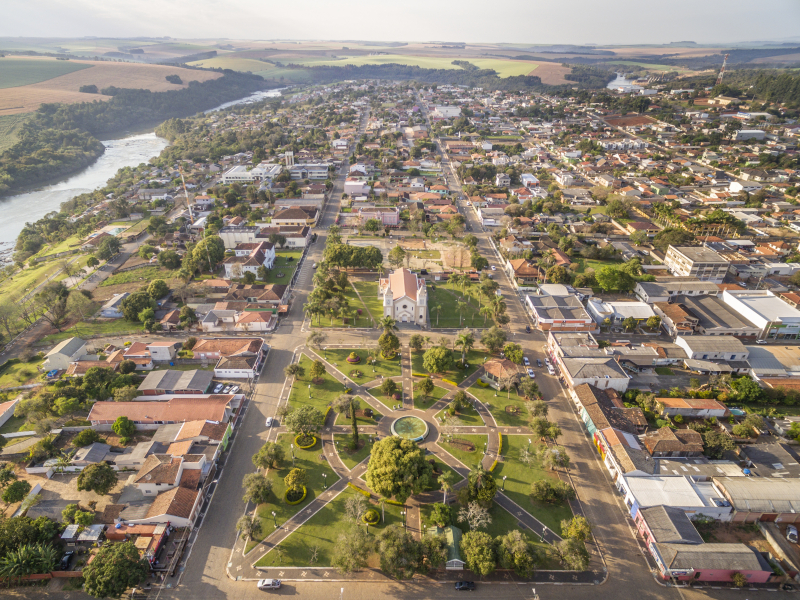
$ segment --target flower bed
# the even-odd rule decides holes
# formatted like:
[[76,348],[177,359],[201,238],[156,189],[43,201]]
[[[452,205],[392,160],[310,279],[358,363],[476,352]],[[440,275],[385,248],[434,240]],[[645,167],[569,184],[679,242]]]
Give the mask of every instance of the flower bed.
[[368,509],[362,517],[363,522],[370,525],[374,525],[378,523],[380,519],[380,515],[377,510],[373,509]]
[[307,492],[306,488],[304,485],[301,492],[303,493],[296,498],[291,498],[293,490],[291,489],[287,489],[284,495],[284,499],[287,504],[292,505],[296,505],[302,502],[306,498]]
[[309,449],[315,446],[317,442],[317,438],[314,436],[303,436],[302,434],[295,437],[295,444],[301,449]]
[[349,377],[354,378],[359,378],[363,377],[363,372],[357,369],[352,369],[348,374]]
[[346,359],[347,362],[351,364],[359,364],[361,361],[361,357],[356,354],[355,352],[351,352],[351,353]]

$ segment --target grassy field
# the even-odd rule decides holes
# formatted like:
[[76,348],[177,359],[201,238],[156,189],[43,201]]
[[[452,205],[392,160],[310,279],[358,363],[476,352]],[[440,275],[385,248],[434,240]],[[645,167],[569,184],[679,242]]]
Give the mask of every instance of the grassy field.
[[[430,289],[428,305],[430,326],[434,328],[487,327],[487,319],[479,313],[480,307],[486,304],[485,298],[480,298],[476,286],[466,287],[466,294],[462,293],[462,289],[449,283],[441,284],[436,284],[435,289]],[[463,312],[459,314],[457,301],[467,302],[463,308]]]
[[[402,401],[394,400],[393,398],[389,397],[382,393],[379,385],[368,389],[371,395],[387,408],[387,410],[392,410],[392,406],[402,403]],[[398,382],[398,393],[402,394],[402,386]]]
[[609,64],[617,64],[637,67],[651,71],[668,72],[689,73],[693,72],[692,70],[674,66],[657,64],[644,62],[634,61],[617,60],[615,61],[603,61]]
[[[344,386],[327,373],[322,377],[323,382],[319,384],[311,383],[310,369],[313,361],[306,355],[302,355],[299,363],[305,370],[305,374],[302,379],[296,379],[290,391],[289,402],[291,408],[297,408],[304,405],[309,405],[324,413],[329,405],[340,395],[344,393]],[[309,397],[309,385],[311,385],[311,397]]]
[[[294,467],[304,469],[308,475],[307,495],[303,501],[296,505],[289,505],[283,500],[287,488],[283,480],[293,467],[292,454],[290,446],[294,439],[294,434],[285,434],[278,437],[277,443],[283,447],[285,452],[285,457],[279,469],[270,469],[268,476],[273,481],[272,501],[258,506],[257,513],[261,520],[262,528],[262,539],[274,530],[273,511],[277,513],[276,517],[279,524],[283,523],[296,513],[304,508],[323,491],[323,479],[330,485],[334,484],[338,479],[335,473],[325,460],[318,459],[323,449],[320,442],[310,449],[305,450],[299,449],[296,445],[293,451],[295,456]],[[255,545],[252,539],[248,545]],[[324,472],[328,477],[321,477]]]
[[512,500],[542,522],[546,526],[560,535],[561,531],[560,522],[564,519],[571,519],[573,515],[568,504],[546,504],[534,501],[530,498],[531,484],[535,481],[545,479],[557,482],[558,478],[555,473],[543,469],[539,466],[529,467],[519,461],[520,451],[528,446],[528,436],[509,436],[503,435],[503,450],[504,462],[499,462],[493,474],[498,483],[504,475],[508,477],[505,483],[505,494]]
[[579,273],[584,273],[588,267],[595,271],[604,266],[619,264],[620,261],[601,261],[590,259],[579,258],[575,261],[579,266],[576,272]]
[[340,458],[347,468],[351,470],[365,459],[370,454],[372,445],[369,441],[369,436],[360,434],[358,439],[364,441],[364,445],[355,452],[351,452],[345,447],[351,440],[351,434],[335,434],[334,439],[337,444],[337,451]]
[[[458,412],[454,415],[466,426],[484,426],[483,420],[475,408],[470,404]],[[439,411],[436,415],[436,420],[439,421],[446,416],[446,408]]]
[[[367,359],[370,355],[370,351],[362,349],[337,349],[324,350],[319,353],[327,359],[330,363],[335,365],[340,371],[349,377],[349,372],[353,369],[358,369],[365,375],[355,381],[362,384],[380,377],[381,375],[385,377],[393,377],[401,375],[401,368],[399,354],[394,360],[386,360],[376,353],[377,363],[373,366],[367,363]],[[351,352],[355,352],[362,359],[360,363],[352,365],[345,360]]]
[[[328,328],[348,327],[359,328],[369,328],[373,327],[373,321],[368,312],[366,307],[352,288],[348,288],[344,295],[348,302],[348,306],[355,312],[351,316],[347,317],[348,322],[345,324],[342,317],[323,316],[315,317],[311,327]],[[359,309],[361,312],[360,316],[358,313]]]
[[21,127],[28,119],[30,115],[22,114],[12,114],[10,115],[0,116],[0,152],[9,148],[17,142],[18,138],[18,133]]
[[[444,379],[460,383],[475,372],[483,363],[485,358],[489,356],[486,352],[477,350],[471,350],[467,355],[467,361],[470,366],[466,369],[460,369],[454,368],[439,375]],[[428,371],[423,367],[424,351],[420,352],[411,352],[412,365],[412,372],[425,374]],[[453,354],[454,361],[461,359],[461,352],[457,349]]]
[[[320,566],[330,566],[334,549],[338,537],[348,525],[345,514],[345,500],[360,494],[348,488],[308,520],[300,528],[285,539],[277,548],[283,549],[283,557],[274,550],[260,558],[256,564],[258,567],[281,566],[289,567]],[[383,510],[386,521],[370,527],[370,533],[375,535],[385,527],[393,524],[402,525],[401,506],[385,504]],[[312,563],[311,559],[315,547],[318,551],[316,563]],[[377,566],[378,560],[374,555],[370,561],[370,566]],[[273,523],[268,521],[269,532],[273,530]],[[377,504],[370,507],[382,511]]]
[[0,59],[0,89],[16,87],[37,83],[90,67],[88,64],[50,59],[33,59],[4,57]]
[[101,283],[100,287],[141,282],[143,286],[155,279],[162,279],[168,282],[177,278],[177,271],[173,271],[157,266],[150,266],[123,272],[111,276]]
[[305,70],[278,67],[273,64],[250,58],[241,57],[231,54],[189,63],[189,65],[207,68],[219,68],[252,73],[268,79],[283,79],[291,83],[303,83],[310,80],[310,76]]
[[383,307],[381,299],[378,296],[378,282],[352,282],[353,287],[357,290],[366,308],[374,320],[380,320],[383,315]]
[[22,361],[17,363],[9,364],[0,372],[0,388],[14,387],[22,385],[37,379],[40,376],[36,366],[41,362],[39,358],[34,358],[29,362]]
[[[267,284],[283,284],[288,285],[294,273],[298,261],[302,255],[302,251],[296,250],[281,250],[276,252],[276,258],[272,269],[268,270]],[[278,276],[280,273],[281,277]]]
[[84,321],[80,322],[64,331],[46,336],[38,344],[46,345],[55,344],[71,337],[85,337],[97,335],[108,336],[126,335],[143,332],[141,323],[136,323],[128,321],[124,319],[114,319],[112,320]]
[[475,435],[459,434],[453,436],[453,440],[465,440],[473,443],[475,447],[474,451],[467,450],[449,443],[442,438],[438,441],[438,445],[469,468],[473,468],[480,464],[483,458],[485,445],[488,440],[488,435]]
[[417,391],[413,391],[414,401],[414,408],[422,410],[426,410],[447,394],[450,390],[445,389],[436,385],[431,393],[431,394],[423,397],[422,393]]
[[[374,56],[345,56],[331,60],[323,60],[304,58],[293,59],[292,62],[309,66],[320,66],[373,65],[393,63],[431,69],[446,69],[461,70],[460,66],[451,64],[454,59],[450,57],[418,56],[399,54],[390,54]],[[538,67],[538,63],[526,61],[514,61],[492,58],[464,58],[469,62],[481,69],[494,69],[500,77],[506,77],[520,75],[528,75]]]
[[[468,391],[483,403],[489,405],[491,412],[499,426],[520,427],[527,427],[528,421],[528,414],[524,406],[524,399],[517,395],[516,391],[512,389],[510,394],[506,391],[496,391],[490,387],[485,388],[481,387],[476,384],[470,387]],[[518,408],[517,414],[506,411],[506,406]]]
[[60,267],[59,261],[53,261],[40,264],[33,268],[27,268],[0,282],[0,299],[17,301],[44,281],[48,277],[54,274]]
[[78,236],[71,236],[56,244],[44,246],[34,257],[42,257],[69,251],[74,249],[80,245],[82,239]]
[[[376,425],[384,415],[367,404],[363,399],[359,398],[361,401],[361,405],[362,409],[369,408],[373,411],[373,417],[371,418],[363,416],[357,416],[357,423],[359,426]],[[340,425],[351,426],[351,419],[348,414],[338,413],[335,420],[334,425]]]

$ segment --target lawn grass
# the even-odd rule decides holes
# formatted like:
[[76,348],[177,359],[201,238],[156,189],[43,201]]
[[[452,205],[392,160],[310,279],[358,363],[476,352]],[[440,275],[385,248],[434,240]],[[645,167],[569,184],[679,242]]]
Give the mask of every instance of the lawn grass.
[[[388,397],[380,391],[380,386],[376,386],[368,390],[372,396],[385,406],[387,410],[393,410],[392,405],[402,404],[402,400],[395,400],[394,398]],[[402,393],[402,388],[399,383],[398,385],[400,389],[399,392]]]
[[39,357],[33,357],[30,362],[22,361],[6,365],[0,372],[0,388],[14,387],[23,385],[40,377],[37,366],[40,361]]
[[[349,372],[354,369],[360,370],[364,375],[355,382],[362,383],[380,378],[381,375],[385,377],[391,377],[400,376],[402,373],[399,353],[393,360],[387,360],[381,357],[379,353],[376,353],[377,362],[374,366],[367,363],[367,359],[370,355],[371,351],[356,348],[342,349],[327,349],[319,353],[343,373],[349,377]],[[351,352],[355,352],[362,359],[360,363],[352,365],[345,360]]]
[[[527,427],[528,423],[528,414],[524,404],[524,399],[518,395],[516,391],[512,389],[510,394],[506,391],[497,391],[489,387],[484,388],[477,385],[470,386],[468,391],[483,403],[488,404],[498,426],[519,427]],[[513,406],[519,408],[519,414],[510,413],[506,411],[506,406]]]
[[[310,561],[314,547],[318,547],[317,560],[312,566],[331,566],[334,548],[338,537],[349,524],[345,515],[345,504],[346,500],[360,494],[354,490],[347,488],[332,501],[325,506],[298,529],[280,543],[278,547],[284,551],[283,561],[279,561],[279,556],[274,550],[264,555],[255,565],[259,567],[282,566],[306,567],[312,565]],[[370,534],[375,535],[391,524],[402,525],[403,519],[400,513],[402,507],[386,503],[382,509],[386,520],[370,527]],[[371,507],[381,512],[381,507],[373,503]],[[369,564],[378,566],[374,556]],[[271,520],[268,527],[273,528]]]
[[295,457],[294,466],[305,470],[308,475],[307,495],[303,501],[296,505],[289,505],[284,500],[284,494],[287,488],[284,483],[284,479],[292,469],[292,451],[290,446],[294,441],[294,434],[284,434],[277,437],[277,443],[284,448],[285,457],[279,469],[270,469],[267,476],[273,483],[272,498],[270,502],[258,506],[257,514],[261,521],[262,529],[262,535],[256,540],[251,540],[248,545],[250,547],[271,533],[274,529],[272,511],[278,513],[276,517],[279,525],[283,523],[305,507],[323,491],[323,472],[327,475],[327,485],[333,485],[339,479],[326,461],[318,458],[322,452],[322,446],[319,440],[314,447],[305,450],[298,448],[296,444],[293,451]]
[[[466,407],[457,412],[455,416],[466,426],[485,426],[483,420],[475,408],[470,403]],[[446,415],[447,406],[440,411],[436,415],[437,422]]]
[[0,299],[16,302],[60,269],[60,261],[48,261],[40,264],[32,268],[26,268],[20,271],[0,282]]
[[659,375],[670,376],[674,375],[674,373],[670,368],[666,367],[655,367],[655,372]]
[[461,439],[473,442],[475,446],[475,451],[469,452],[453,445],[445,441],[444,438],[440,438],[438,445],[468,467],[473,468],[480,464],[484,456],[483,452],[484,446],[488,441],[488,435],[459,434],[452,437],[455,439]]
[[365,306],[369,313],[375,321],[380,320],[383,316],[383,306],[382,301],[378,296],[378,282],[367,282],[360,281],[356,282],[352,282],[353,287],[357,290]]
[[[344,387],[327,372],[322,377],[323,381],[319,384],[311,383],[310,369],[313,361],[303,353],[299,363],[305,370],[305,374],[302,379],[295,379],[289,395],[289,405],[293,409],[303,406],[311,406],[324,413],[329,405],[339,396],[344,393]],[[309,397],[309,383],[311,387],[311,397]]]
[[76,71],[89,68],[93,65],[53,59],[14,58],[6,57],[0,59],[0,89],[18,87],[43,82]]
[[[312,327],[328,328],[331,327],[339,328],[341,327],[370,328],[374,327],[374,323],[361,300],[358,296],[352,289],[348,289],[344,294],[348,302],[348,306],[355,311],[352,316],[347,317],[348,322],[345,324],[342,317],[321,316],[313,321]],[[360,309],[361,315],[357,314]]]
[[340,458],[347,468],[351,470],[360,463],[370,454],[372,445],[369,440],[369,436],[359,433],[359,439],[365,442],[363,446],[355,452],[351,453],[347,448],[351,440],[352,436],[349,434],[338,434],[334,435],[334,439],[337,444],[337,452]]
[[439,473],[438,475],[434,475],[433,480],[423,489],[423,493],[428,492],[441,491],[441,487],[439,483],[439,477],[443,474],[447,472],[453,473],[453,478],[451,484],[452,486],[464,478],[456,472],[456,471],[447,465],[436,456],[434,455],[426,455],[426,460],[434,462]]
[[[480,302],[469,294],[465,295],[448,284],[439,284],[429,291],[428,309],[431,328],[454,328],[482,326],[485,318],[479,314]],[[463,307],[463,312],[459,314],[457,301],[467,302]]]
[[[75,235],[55,244],[45,246],[33,257],[42,257],[69,251],[73,250],[79,246],[81,242],[81,238],[79,236]],[[72,257],[65,257],[63,258],[68,260]]]
[[[357,396],[361,401],[362,409],[369,408],[373,411],[373,418],[357,415],[356,421],[359,426],[364,425],[369,426],[376,425],[384,415],[369,405],[361,398]],[[337,413],[334,425],[351,425],[351,419],[349,415],[342,413]]]
[[166,269],[159,266],[149,266],[130,271],[122,272],[111,276],[101,283],[100,287],[123,284],[142,282],[143,287],[149,285],[149,282],[155,279],[160,279],[165,280],[169,285],[169,281],[177,279],[177,271]]
[[[16,417],[12,415],[0,428],[0,435],[10,433],[14,433],[29,430],[25,427],[26,421],[26,417]],[[25,438],[19,438],[22,439],[27,439]]]
[[301,250],[280,250],[276,252],[276,258],[272,269],[268,270],[267,278],[264,283],[269,284],[284,284],[288,285],[291,280],[299,260],[303,253]]
[[[465,379],[472,375],[475,371],[483,365],[484,359],[492,356],[486,352],[477,350],[471,350],[466,356],[469,367],[466,369],[459,369],[455,367],[438,375],[443,379],[449,380],[459,384]],[[424,351],[420,352],[411,351],[412,372],[426,374],[429,372],[423,366]],[[461,350],[456,350],[453,354],[454,363],[461,360]]]
[[415,390],[413,393],[414,401],[414,408],[421,410],[426,410],[447,394],[450,390],[435,385],[433,391],[428,396],[423,396],[422,393]]
[[503,435],[503,462],[499,462],[493,473],[495,479],[499,482],[503,476],[508,476],[505,485],[505,494],[512,500],[539,520],[550,529],[561,536],[560,521],[566,519],[571,519],[573,515],[571,509],[567,503],[559,504],[548,504],[533,501],[530,496],[532,482],[540,480],[549,480],[554,482],[558,480],[557,474],[538,467],[532,468],[525,465],[519,461],[520,452],[528,446],[528,436],[511,436]]
[[591,259],[579,258],[573,262],[576,262],[579,266],[576,272],[579,273],[584,273],[588,267],[596,271],[604,266],[620,264],[621,261],[602,261]]
[[101,320],[82,321],[71,327],[68,330],[46,336],[39,342],[43,345],[47,345],[59,342],[72,337],[85,337],[97,335],[110,336],[125,335],[143,332],[141,323],[136,323],[128,321],[124,319],[114,319],[112,320]]

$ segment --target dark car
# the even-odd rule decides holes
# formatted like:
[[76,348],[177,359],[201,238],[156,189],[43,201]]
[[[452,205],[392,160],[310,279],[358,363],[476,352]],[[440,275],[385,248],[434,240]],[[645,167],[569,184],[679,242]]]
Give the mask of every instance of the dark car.
[[470,581],[461,581],[455,583],[455,591],[474,591],[476,586],[474,582]]
[[543,365],[541,360],[536,358],[537,366],[541,368]]
[[74,551],[70,550],[65,553],[62,557],[60,561],[59,568],[64,571],[69,570],[72,560],[74,556]]
[[526,325],[526,333],[531,333],[531,330],[530,325]]

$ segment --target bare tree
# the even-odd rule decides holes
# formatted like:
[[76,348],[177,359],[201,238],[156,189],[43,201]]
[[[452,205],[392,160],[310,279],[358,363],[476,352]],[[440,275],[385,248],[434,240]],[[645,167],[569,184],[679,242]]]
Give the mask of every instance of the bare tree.
[[358,494],[349,498],[345,502],[345,514],[348,519],[355,523],[359,523],[367,509],[367,502],[363,495]]
[[462,427],[464,423],[456,416],[447,416],[445,420],[440,429],[444,435],[451,439],[457,432],[457,428]]
[[563,446],[553,446],[551,447],[547,447],[543,454],[542,463],[544,467],[553,470],[558,468],[567,469],[570,463],[570,458]]
[[471,502],[465,507],[461,508],[458,515],[458,521],[467,523],[472,531],[484,528],[491,524],[492,520],[488,510],[480,505],[478,502]]

